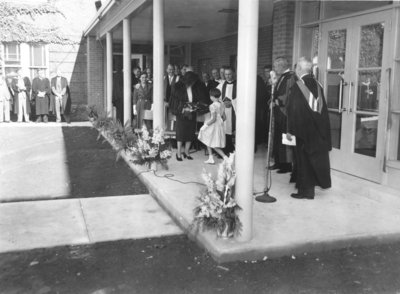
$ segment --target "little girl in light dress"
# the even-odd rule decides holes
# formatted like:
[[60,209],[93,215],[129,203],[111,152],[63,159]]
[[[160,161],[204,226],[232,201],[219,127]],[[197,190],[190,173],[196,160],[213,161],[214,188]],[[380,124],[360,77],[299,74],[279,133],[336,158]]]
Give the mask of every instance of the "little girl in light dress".
[[226,158],[226,154],[220,149],[225,147],[225,139],[224,120],[226,119],[225,114],[225,108],[223,103],[220,99],[221,94],[220,90],[216,89],[210,89],[210,97],[213,102],[209,107],[211,116],[209,120],[205,121],[199,132],[198,139],[207,146],[209,157],[205,163],[210,164],[214,164],[215,162],[213,156],[212,149],[214,149],[221,157]]

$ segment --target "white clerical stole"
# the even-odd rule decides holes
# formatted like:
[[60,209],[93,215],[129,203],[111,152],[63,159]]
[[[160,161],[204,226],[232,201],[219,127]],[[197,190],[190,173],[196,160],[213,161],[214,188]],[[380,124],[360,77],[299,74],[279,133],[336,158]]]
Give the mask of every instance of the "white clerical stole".
[[[233,107],[229,108],[225,108],[225,112],[226,120],[224,121],[225,131],[226,134],[231,135],[233,134],[233,123],[232,119],[233,115],[233,110],[236,106],[235,104],[235,100],[233,100],[233,89],[234,85],[233,83],[231,84],[227,84],[226,86],[225,93],[225,97],[221,97],[223,101],[226,98],[230,99],[233,105]],[[222,83],[217,86],[217,90],[218,88],[222,93],[222,90],[224,83]]]
[[187,88],[187,93],[189,102],[192,103],[193,101],[193,95],[191,86]]

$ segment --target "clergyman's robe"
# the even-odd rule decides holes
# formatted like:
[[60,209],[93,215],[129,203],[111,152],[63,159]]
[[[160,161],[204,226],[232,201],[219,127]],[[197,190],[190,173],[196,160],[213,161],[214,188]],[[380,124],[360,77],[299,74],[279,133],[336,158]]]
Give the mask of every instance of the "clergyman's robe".
[[[297,176],[296,187],[299,189],[309,189],[319,185],[322,189],[331,187],[329,152],[331,149],[331,142],[330,125],[327,106],[321,86],[318,83],[310,74],[302,77],[303,81],[299,80],[291,87],[288,99],[287,109],[288,123],[288,129],[289,133],[296,136],[296,150]],[[305,97],[304,93],[298,83],[302,83],[312,94],[312,96]]]
[[[49,111],[49,101],[51,92],[50,83],[48,79],[46,78],[41,78],[37,77],[33,79],[32,84],[32,98],[35,102],[36,108],[36,115],[48,115]],[[39,92],[44,92],[44,95],[39,95]]]

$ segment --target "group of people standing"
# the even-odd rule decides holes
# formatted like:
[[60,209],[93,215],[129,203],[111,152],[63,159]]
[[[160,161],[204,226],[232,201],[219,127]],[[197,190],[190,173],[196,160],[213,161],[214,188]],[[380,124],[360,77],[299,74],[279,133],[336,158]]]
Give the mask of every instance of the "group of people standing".
[[1,76],[0,81],[0,122],[11,122],[10,115],[10,111],[17,115],[17,122],[28,122],[32,121],[48,123],[49,119],[49,112],[53,113],[56,117],[56,122],[62,122],[62,115],[68,124],[70,120],[71,98],[67,79],[63,77],[61,71],[58,69],[55,77],[50,80],[45,77],[45,72],[42,68],[37,70],[37,75],[31,82],[29,78],[23,75],[22,69],[18,69],[16,73],[8,75],[7,77]]
[[[194,72],[191,66],[184,66],[181,75],[177,75],[174,65],[167,65],[167,74],[165,78],[165,100],[171,113],[176,116],[176,132],[177,148],[176,159],[181,162],[183,158],[191,160],[192,158],[189,153],[191,142],[197,139],[207,146],[209,157],[205,163],[214,164],[212,148],[219,156],[224,157],[234,151],[233,137],[235,125],[235,115],[236,83],[234,79],[234,72],[233,68],[227,66],[220,69],[212,69],[213,79],[207,79],[208,74],[203,73],[202,79]],[[203,125],[198,131],[197,124],[197,117],[204,114],[205,120]],[[199,131],[198,137],[195,135]]]
[[[290,182],[295,183],[299,193],[292,193],[292,197],[300,199],[314,199],[316,185],[325,188],[331,187],[329,155],[331,148],[329,119],[326,103],[321,86],[312,74],[312,62],[304,58],[299,59],[294,72],[291,70],[287,59],[279,56],[274,62],[274,66],[264,66],[265,80],[257,75],[255,144],[267,143],[271,107],[273,115],[272,124],[273,133],[271,145],[274,163],[269,169],[277,169],[279,174],[291,172]],[[176,161],[193,160],[189,152],[191,143],[197,139],[207,146],[209,157],[204,163],[214,164],[213,151],[223,158],[235,151],[234,142],[236,119],[236,96],[237,91],[234,68],[227,66],[212,69],[210,74],[203,72],[201,78],[194,72],[192,67],[186,65],[179,71],[174,65],[168,64],[164,81],[164,99],[170,113],[176,116],[176,136],[177,144]],[[151,128],[151,120],[146,120],[145,111],[152,109],[153,98],[151,74],[147,71],[142,72],[138,71],[135,75],[136,82],[133,87],[133,108],[137,127],[146,126]],[[197,116],[207,114],[204,123],[200,130],[197,126]],[[296,146],[284,145],[283,137],[290,141],[296,138]]]

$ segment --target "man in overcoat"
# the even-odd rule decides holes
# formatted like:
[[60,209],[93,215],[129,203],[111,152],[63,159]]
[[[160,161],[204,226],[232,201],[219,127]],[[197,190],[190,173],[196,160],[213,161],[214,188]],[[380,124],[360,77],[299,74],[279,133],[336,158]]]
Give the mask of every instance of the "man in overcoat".
[[56,77],[51,78],[51,87],[52,99],[51,107],[53,111],[56,115],[56,121],[61,123],[61,115],[63,115],[66,122],[70,123],[71,102],[70,91],[67,79],[63,77],[60,69],[57,69]]
[[293,151],[291,147],[282,144],[282,134],[286,133],[287,129],[287,119],[286,107],[288,92],[288,90],[291,86],[293,80],[294,72],[290,70],[288,60],[283,57],[278,57],[274,63],[274,69],[279,78],[275,86],[274,95],[273,99],[275,104],[274,109],[274,125],[273,148],[273,155],[275,163],[272,169],[279,169],[277,173],[286,173],[292,171]]

